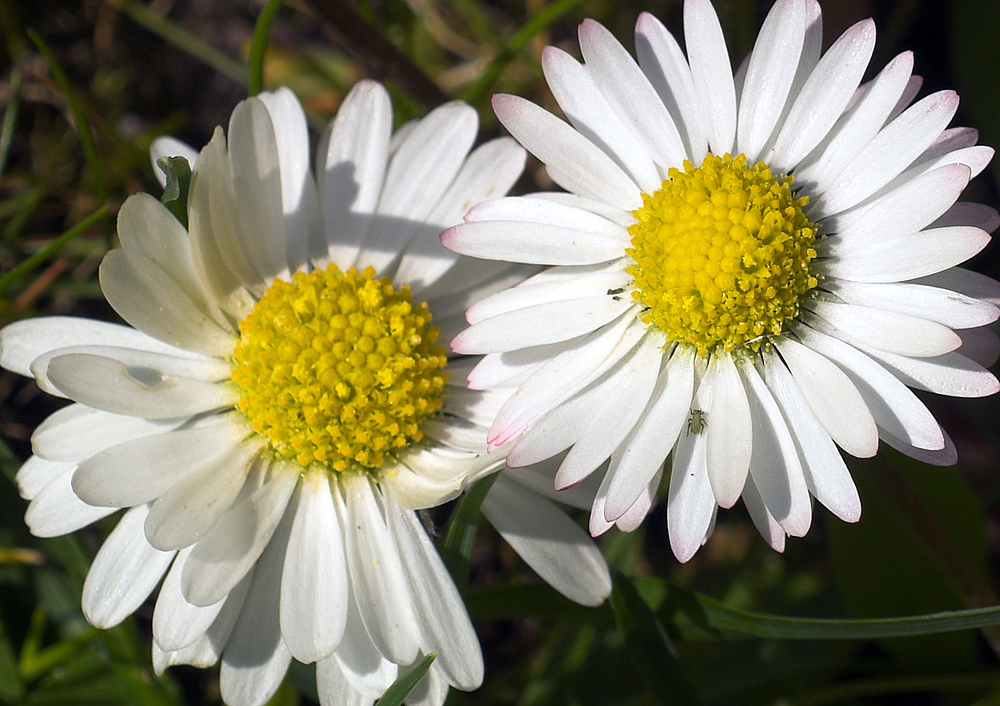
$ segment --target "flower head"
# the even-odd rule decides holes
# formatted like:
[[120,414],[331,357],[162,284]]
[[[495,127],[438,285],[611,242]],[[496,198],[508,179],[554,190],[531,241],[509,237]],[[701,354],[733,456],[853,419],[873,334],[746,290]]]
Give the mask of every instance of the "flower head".
[[811,522],[811,495],[847,522],[860,517],[860,498],[838,449],[862,458],[875,455],[879,439],[912,456],[937,463],[954,463],[954,446],[910,387],[951,395],[977,397],[998,391],[997,381],[984,367],[996,357],[997,337],[982,327],[998,318],[999,284],[956,265],[980,251],[999,222],[994,209],[955,200],[993,155],[970,128],[946,129],[959,101],[949,90],[913,102],[920,85],[909,52],[899,55],[869,83],[859,85],[875,46],[874,22],[856,23],[821,56],[821,12],[815,0],[778,0],[766,18],[752,53],[734,76],[718,19],[709,0],[685,0],[686,57],[672,35],[649,13],[636,22],[636,62],[602,25],[586,20],[579,30],[583,64],[553,46],[543,52],[544,76],[571,126],[528,101],[504,94],[493,98],[498,117],[568,193],[543,193],[480,204],[441,238],[447,247],[467,255],[552,267],[469,308],[469,327],[451,342],[458,352],[488,354],[468,378],[472,389],[517,386],[490,429],[490,448],[513,444],[507,464],[520,467],[564,452],[555,485],[568,488],[607,463],[592,510],[591,532],[635,527],[651,507],[668,455],[672,458],[666,511],[671,545],[680,560],[690,559],[710,533],[718,506],[728,508],[742,497],[757,527],[772,546],[782,550],[786,535],[803,536]]
[[[233,113],[227,136],[219,129],[198,156],[169,140],[154,147],[196,159],[190,187],[187,229],[158,201],[145,193],[128,198],[118,217],[121,248],[108,253],[100,269],[102,289],[115,310],[135,328],[64,316],[21,321],[0,331],[0,364],[35,378],[44,390],[76,402],[50,416],[32,436],[34,454],[17,474],[21,492],[31,500],[26,519],[35,534],[53,536],[76,530],[119,509],[128,508],[95,559],[84,588],[83,609],[91,623],[105,628],[123,620],[163,581],[153,614],[154,664],[159,671],[177,662],[208,666],[220,660],[222,697],[229,704],[263,704],[276,691],[291,659],[318,663],[319,694],[324,704],[373,703],[407,666],[434,651],[438,656],[412,698],[440,705],[449,687],[476,688],[484,672],[478,642],[457,590],[413,510],[440,504],[503,463],[505,450],[486,450],[486,425],[503,399],[457,386],[471,366],[447,358],[445,344],[460,327],[467,303],[527,276],[522,266],[484,266],[443,250],[437,235],[476,202],[505,193],[521,173],[525,153],[509,138],[494,140],[470,152],[477,130],[476,112],[462,103],[446,104],[392,136],[389,96],[381,85],[366,80],[353,88],[321,142],[313,178],[304,112],[288,89],[243,101]],[[611,589],[607,569],[592,541],[550,502],[530,492],[535,476],[506,474],[497,479],[483,509],[539,573],[576,600],[598,604]],[[518,502],[530,502],[534,516],[519,520]],[[554,541],[538,529],[552,526],[561,534]]]

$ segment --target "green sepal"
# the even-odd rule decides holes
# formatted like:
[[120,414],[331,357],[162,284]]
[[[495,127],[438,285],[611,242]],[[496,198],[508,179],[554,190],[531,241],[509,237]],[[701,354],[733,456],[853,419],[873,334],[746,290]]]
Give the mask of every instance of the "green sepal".
[[188,227],[187,207],[188,199],[188,194],[191,178],[191,168],[186,158],[178,156],[160,157],[156,162],[157,166],[166,175],[166,184],[160,201],[165,205],[184,227]]

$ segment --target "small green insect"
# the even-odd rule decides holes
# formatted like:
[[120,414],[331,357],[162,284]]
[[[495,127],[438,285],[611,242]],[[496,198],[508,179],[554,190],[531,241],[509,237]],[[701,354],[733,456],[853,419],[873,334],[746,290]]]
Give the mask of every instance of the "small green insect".
[[707,415],[703,410],[697,409],[691,409],[691,415],[689,418],[687,428],[689,433],[700,434],[707,426]]

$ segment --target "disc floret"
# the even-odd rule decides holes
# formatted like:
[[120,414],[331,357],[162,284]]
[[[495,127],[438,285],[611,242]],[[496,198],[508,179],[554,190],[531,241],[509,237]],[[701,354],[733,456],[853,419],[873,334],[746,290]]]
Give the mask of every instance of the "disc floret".
[[643,206],[632,213],[637,222],[629,228],[633,245],[627,251],[634,261],[627,270],[635,280],[634,297],[647,308],[641,320],[663,332],[669,340],[694,345],[702,356],[717,349],[729,351],[745,345],[756,350],[764,337],[782,333],[787,322],[798,315],[801,298],[818,283],[808,268],[815,256],[816,227],[802,212],[809,198],[792,194],[792,176],[775,177],[763,162],[748,168],[746,157],[708,154],[697,169],[690,161],[684,161],[684,172],[672,167],[660,189],[651,195],[643,193]]
[[388,278],[376,278],[372,267],[359,273],[354,267],[344,272],[332,264],[324,270],[295,273],[292,282],[276,280],[240,325],[241,337],[233,353],[232,378],[242,393],[236,407],[247,417],[254,431],[266,436],[276,456],[295,460],[304,467],[317,463],[339,472],[353,468],[372,472],[383,464],[387,456],[422,439],[421,423],[440,410],[443,402],[445,351],[435,343],[439,330],[429,325],[432,317],[425,304],[414,305],[407,285],[395,290]]

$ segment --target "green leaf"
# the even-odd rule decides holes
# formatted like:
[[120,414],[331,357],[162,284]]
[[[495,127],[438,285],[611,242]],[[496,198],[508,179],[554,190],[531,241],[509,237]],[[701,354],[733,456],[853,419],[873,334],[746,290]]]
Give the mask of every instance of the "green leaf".
[[436,653],[432,652],[424,657],[420,662],[405,674],[398,678],[386,691],[380,699],[376,702],[378,706],[401,706],[404,700],[428,670],[436,657]]
[[264,88],[263,75],[264,62],[267,49],[270,27],[284,0],[269,0],[262,10],[255,25],[251,44],[249,60],[249,95],[254,96],[261,92]]
[[626,649],[641,677],[656,699],[658,704],[671,704],[696,705],[702,703],[701,697],[688,680],[686,669],[677,659],[673,645],[663,626],[628,578],[618,573],[615,577],[614,586],[609,601],[620,632],[625,641]]
[[[927,613],[934,610],[963,608],[968,606],[951,565],[954,560],[944,554],[976,556],[980,565],[985,552],[982,513],[976,500],[955,469],[909,464],[904,477],[887,459],[873,464],[854,464],[853,474],[864,504],[862,519],[854,525],[831,520],[828,529],[836,579],[849,610],[858,617]],[[967,632],[918,639],[884,641],[880,644],[898,659],[912,665],[962,669],[977,664],[975,635]],[[938,525],[936,530],[920,527],[927,524]],[[950,549],[939,546],[943,540]]]
[[479,513],[481,505],[496,479],[497,474],[495,473],[478,481],[465,492],[451,516],[443,545],[440,551],[443,560],[460,592],[464,592],[468,585],[469,573],[479,522]]
[[191,168],[186,158],[179,156],[165,156],[159,158],[156,163],[158,168],[166,175],[166,184],[160,201],[165,205],[184,227],[188,227],[187,203],[191,178]]

